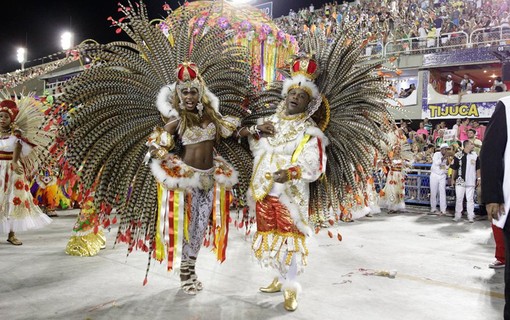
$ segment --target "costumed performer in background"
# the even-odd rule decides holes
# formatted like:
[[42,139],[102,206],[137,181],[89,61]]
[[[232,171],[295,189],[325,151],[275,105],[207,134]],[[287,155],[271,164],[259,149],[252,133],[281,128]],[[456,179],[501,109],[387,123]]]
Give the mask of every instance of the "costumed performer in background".
[[51,141],[51,132],[39,132],[44,122],[44,115],[35,104],[36,100],[30,96],[23,97],[16,102],[7,98],[7,93],[3,92],[4,100],[0,102],[0,208],[0,233],[8,233],[7,241],[14,245],[22,245],[21,241],[16,237],[16,232],[39,228],[51,223],[51,219],[46,216],[35,203],[30,191],[27,176],[35,170],[40,162],[39,156]]

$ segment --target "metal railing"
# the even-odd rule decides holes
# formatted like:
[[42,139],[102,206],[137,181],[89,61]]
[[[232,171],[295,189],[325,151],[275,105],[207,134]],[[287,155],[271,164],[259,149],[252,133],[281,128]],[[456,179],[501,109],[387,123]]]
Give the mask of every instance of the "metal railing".
[[13,88],[29,80],[37,77],[52,71],[74,60],[70,55],[61,59],[45,63],[46,64],[36,65],[31,67],[24,70],[17,70],[0,76],[0,84],[8,88]]
[[390,40],[384,44],[380,41],[372,42],[368,43],[365,52],[365,56],[381,56],[385,57],[389,55],[404,54],[421,54],[468,48],[473,48],[485,46],[497,46],[510,44],[510,27],[500,26],[494,27],[475,29],[469,34],[463,31],[448,33],[442,33],[438,34],[434,37],[418,37]]
[[497,26],[497,27],[482,28],[474,30],[470,35],[470,43],[474,46],[494,46],[505,45],[510,42],[510,28],[508,27]]
[[429,181],[431,164],[414,163],[410,171],[406,173],[405,189],[405,203],[424,204],[430,204],[430,185]]
[[[405,181],[405,203],[410,204],[430,205],[430,170],[431,164],[421,163],[414,163],[411,168],[407,171]],[[455,186],[446,185],[446,198],[448,207],[455,207],[456,201]],[[375,186],[377,191],[381,190],[384,186],[386,182],[385,180],[385,176],[378,172],[374,177]],[[475,208],[479,208],[477,198],[476,190],[474,196],[475,204]]]
[[406,54],[415,54],[437,52],[445,49],[466,48],[468,44],[469,35],[464,32],[454,32],[452,33],[448,33],[437,35],[434,37],[421,38],[417,37],[413,38],[395,40],[388,42],[384,47],[383,55]]

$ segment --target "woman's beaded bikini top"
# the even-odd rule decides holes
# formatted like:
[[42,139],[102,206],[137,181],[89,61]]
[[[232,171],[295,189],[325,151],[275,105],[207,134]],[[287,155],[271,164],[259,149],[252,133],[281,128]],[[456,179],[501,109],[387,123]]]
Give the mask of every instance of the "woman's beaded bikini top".
[[211,122],[204,128],[197,126],[192,126],[187,128],[183,133],[181,138],[183,145],[187,145],[196,144],[205,141],[215,140],[216,136],[216,128],[215,123]]

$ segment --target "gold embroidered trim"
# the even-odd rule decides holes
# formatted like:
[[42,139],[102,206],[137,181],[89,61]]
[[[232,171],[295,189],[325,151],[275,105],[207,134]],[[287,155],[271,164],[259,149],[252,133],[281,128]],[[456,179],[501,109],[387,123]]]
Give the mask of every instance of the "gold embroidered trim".
[[[271,190],[273,186],[274,182],[272,178],[269,180],[269,184],[264,188],[263,188],[262,192],[258,192],[254,184],[254,180],[257,176],[256,172],[257,173],[262,162],[267,154],[265,152],[260,158],[256,165],[250,182],[250,186],[254,200],[256,201],[260,201],[266,197]],[[264,178],[266,178],[265,175]]]
[[[279,260],[281,255],[281,249],[283,246],[288,244],[289,239],[293,239],[294,246],[294,250],[290,251],[287,246],[285,252],[287,253],[285,264],[290,265],[292,258],[294,254],[302,254],[303,258],[303,264],[306,265],[306,257],[309,253],[308,249],[306,245],[305,236],[301,234],[291,233],[292,232],[283,233],[275,231],[268,231],[262,232],[258,231],[254,237],[252,245],[252,248],[261,236],[262,238],[259,248],[255,249],[254,250],[255,257],[259,260],[263,258],[265,252],[269,253],[276,251],[275,259]],[[300,252],[300,248],[304,248],[304,253]],[[272,237],[271,243],[269,243],[270,237]],[[276,248],[279,243],[281,244]]]

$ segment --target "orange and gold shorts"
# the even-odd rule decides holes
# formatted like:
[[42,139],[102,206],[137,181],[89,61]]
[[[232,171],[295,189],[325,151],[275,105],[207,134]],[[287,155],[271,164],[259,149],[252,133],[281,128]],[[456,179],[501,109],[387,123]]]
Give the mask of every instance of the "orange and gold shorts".
[[275,231],[279,233],[302,233],[297,228],[292,219],[288,208],[280,202],[279,198],[274,196],[266,196],[264,199],[256,203],[256,209],[257,231],[260,232],[266,232]]

